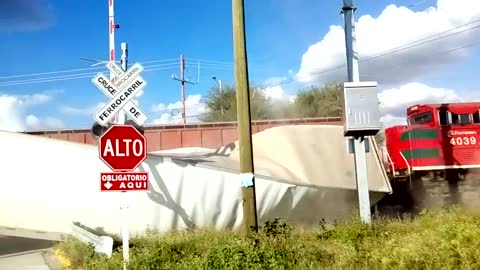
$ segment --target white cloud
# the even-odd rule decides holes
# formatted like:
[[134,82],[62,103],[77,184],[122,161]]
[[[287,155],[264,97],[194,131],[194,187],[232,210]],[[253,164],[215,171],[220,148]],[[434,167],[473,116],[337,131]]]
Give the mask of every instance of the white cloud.
[[459,102],[463,100],[453,89],[438,88],[434,88],[424,84],[415,82],[402,85],[403,86],[383,90],[378,96],[381,104],[382,111],[387,114],[397,115],[404,114],[407,107],[412,106],[416,104],[427,103]]
[[[480,18],[480,0],[438,0],[436,8],[432,7],[422,11],[415,12],[403,6],[399,7],[392,5],[387,6],[381,14],[376,18],[366,15],[360,17],[356,25],[357,46],[360,60],[379,54],[446,31]],[[383,84],[400,84],[418,80],[422,76],[440,69],[443,65],[458,62],[466,57],[469,49],[453,50],[470,44],[480,39],[480,32],[478,28],[471,30],[467,29],[477,25],[472,24],[435,37],[451,35],[450,36],[360,63],[360,80],[376,80]],[[310,46],[303,56],[300,69],[296,76],[303,82],[321,81],[325,82],[336,80],[344,81],[346,77],[346,67],[312,77],[310,74],[346,63],[344,34],[342,26],[331,26],[329,31],[322,40]],[[459,34],[450,35],[458,31],[466,31]]]
[[51,117],[47,117],[43,119],[41,119],[35,116],[35,115],[30,114],[26,116],[25,121],[27,126],[32,130],[51,129],[60,129],[64,126],[62,121],[58,119]]
[[52,98],[51,96],[44,94],[38,94],[17,96],[2,94],[0,97],[0,130],[13,131],[21,131],[41,129],[57,129],[63,127],[63,123],[59,120],[51,117],[41,118],[28,113],[28,109],[32,106],[48,103]]
[[264,89],[265,93],[266,96],[274,100],[279,100],[285,98],[285,93],[282,87],[280,86],[271,86],[273,87],[268,87]]
[[92,115],[103,107],[107,103],[103,102],[100,102],[95,105],[87,107],[81,108],[74,107],[70,106],[62,106],[59,108],[62,113],[70,115]]
[[292,101],[293,96],[287,94],[281,85],[275,85],[282,81],[286,79],[286,77],[272,77],[270,78],[269,78],[265,81],[265,85],[273,85],[264,89],[265,93],[265,95],[275,101]]
[[[181,101],[176,101],[178,102],[167,104],[160,103],[152,107],[152,112],[160,114],[158,118],[154,118],[151,122],[153,124],[179,124],[183,123],[182,114],[182,105]],[[207,112],[207,108],[201,101],[201,94],[196,95],[190,95],[186,97],[185,104],[186,110],[187,124],[192,123],[199,122],[198,116]]]
[[48,95],[44,94],[35,94],[31,95],[28,95],[20,96],[22,102],[26,105],[36,105],[46,103],[50,101],[51,101],[52,97]]
[[452,89],[440,88],[436,88],[420,83],[413,82],[415,83],[408,83],[398,87],[386,89],[379,93],[378,97],[380,102],[380,110],[382,115],[381,120],[384,126],[386,127],[398,124],[406,124],[406,110],[407,108],[416,104],[442,103],[463,102],[475,100],[479,100],[479,96],[460,96],[457,91]]
[[380,117],[380,121],[382,124],[384,129],[392,126],[401,125],[406,125],[406,116],[396,116],[389,114],[387,114]]

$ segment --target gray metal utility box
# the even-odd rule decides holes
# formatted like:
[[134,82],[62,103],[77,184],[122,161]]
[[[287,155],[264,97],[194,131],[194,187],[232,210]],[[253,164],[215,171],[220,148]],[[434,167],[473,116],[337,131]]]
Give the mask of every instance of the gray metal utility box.
[[377,134],[381,128],[379,107],[377,93],[377,82],[344,82],[344,99],[345,103],[344,110],[344,136],[373,136]]

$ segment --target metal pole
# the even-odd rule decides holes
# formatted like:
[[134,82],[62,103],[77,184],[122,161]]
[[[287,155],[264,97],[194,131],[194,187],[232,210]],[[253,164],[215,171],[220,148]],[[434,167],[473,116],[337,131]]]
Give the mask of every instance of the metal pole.
[[[122,245],[124,264],[124,270],[126,270],[128,266],[129,260],[129,230],[128,209],[129,205],[128,204],[128,193],[122,190],[122,204],[121,208],[122,222]],[[123,71],[127,72],[128,54],[128,50],[127,43],[123,42],[121,44],[122,53],[121,60],[121,64]],[[119,124],[125,124],[126,116],[125,112],[121,111],[119,114]]]
[[240,175],[242,183],[243,211],[243,223],[246,234],[250,234],[252,228],[258,232],[258,225],[256,207],[254,168],[252,143],[251,132],[251,118],[250,107],[249,88],[248,69],[245,34],[244,0],[232,0],[233,26],[234,59],[235,63],[236,94],[237,106],[237,114],[239,141],[240,165]]
[[181,89],[182,107],[182,112],[183,124],[186,124],[186,117],[185,98],[185,73],[184,75],[185,70],[185,66],[183,54],[180,57],[181,76]]
[[[109,61],[111,62],[115,62],[115,30],[114,9],[114,0],[109,0],[109,30]],[[115,76],[111,71],[110,73],[110,79],[113,83],[115,80]],[[118,115],[112,119],[113,124],[114,123],[120,120],[119,119]]]
[[[354,155],[358,197],[360,218],[365,223],[371,223],[371,216],[368,181],[368,175],[365,148],[365,138],[361,136],[359,137],[353,138],[354,142]],[[360,82],[359,76],[358,55],[356,45],[355,27],[354,18],[354,13],[356,9],[353,4],[353,0],[343,0],[343,6],[342,11],[344,15],[345,25],[345,33],[346,55],[347,61],[348,81],[353,82]]]
[[[123,42],[121,44],[122,55],[121,58],[121,64],[123,71],[127,72],[128,56],[128,48],[127,43]],[[124,124],[126,123],[127,117],[126,112],[122,110],[118,113],[118,123],[123,125]]]

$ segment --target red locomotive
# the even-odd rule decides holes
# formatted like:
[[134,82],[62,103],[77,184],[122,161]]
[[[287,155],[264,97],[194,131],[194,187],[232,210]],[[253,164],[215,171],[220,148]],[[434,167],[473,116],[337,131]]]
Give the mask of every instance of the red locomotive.
[[470,103],[428,104],[411,106],[407,110],[407,125],[388,127],[385,131],[385,137],[386,151],[384,159],[387,173],[390,177],[393,189],[393,196],[401,200],[409,197],[408,204],[422,204],[429,194],[423,179],[428,176],[435,179],[429,182],[438,182],[438,178],[444,178],[450,188],[450,192],[458,191],[457,183],[472,169],[480,168],[480,101]]

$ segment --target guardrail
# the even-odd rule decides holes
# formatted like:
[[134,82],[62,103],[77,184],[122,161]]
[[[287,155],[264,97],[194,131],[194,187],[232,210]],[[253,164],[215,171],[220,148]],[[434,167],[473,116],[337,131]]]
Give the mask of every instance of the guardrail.
[[113,238],[108,236],[99,236],[92,233],[81,227],[76,225],[77,224],[72,223],[71,228],[71,235],[77,239],[85,243],[91,243],[94,247],[96,253],[101,253],[106,254],[109,258],[112,254],[113,250]]

